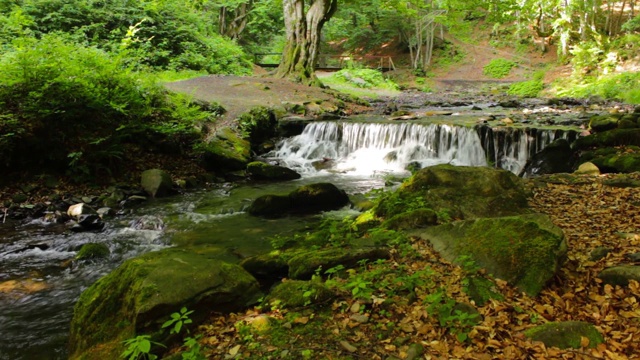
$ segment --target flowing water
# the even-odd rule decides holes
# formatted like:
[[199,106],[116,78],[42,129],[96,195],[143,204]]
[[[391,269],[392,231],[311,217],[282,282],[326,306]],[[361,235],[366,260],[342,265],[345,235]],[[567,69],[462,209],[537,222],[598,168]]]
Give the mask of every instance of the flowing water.
[[[274,235],[301,231],[319,217],[290,217],[274,220],[261,219],[249,216],[243,210],[259,195],[274,193],[285,194],[303,184],[324,181],[332,182],[352,195],[383,187],[387,174],[407,175],[406,166],[412,163],[422,167],[442,163],[476,166],[496,165],[518,174],[530,157],[556,138],[576,136],[572,132],[524,130],[497,131],[491,128],[458,126],[439,124],[362,122],[316,122],[307,126],[300,135],[284,140],[266,158],[299,171],[304,176],[300,180],[270,184],[250,183],[231,185],[150,201],[126,214],[107,221],[106,229],[97,233],[71,233],[64,225],[46,222],[40,219],[17,223],[9,221],[0,225],[0,360],[33,359],[66,359],[65,347],[73,305],[83,289],[127,259],[143,253],[174,245],[205,246],[218,246],[230,261],[269,251],[271,247],[269,239]],[[112,252],[108,259],[81,262],[73,260],[81,245],[93,242],[106,244]]]

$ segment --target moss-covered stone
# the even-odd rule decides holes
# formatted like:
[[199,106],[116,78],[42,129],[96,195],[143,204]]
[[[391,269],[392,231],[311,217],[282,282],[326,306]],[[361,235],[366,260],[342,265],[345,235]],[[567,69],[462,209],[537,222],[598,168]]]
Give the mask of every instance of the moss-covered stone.
[[270,138],[275,136],[277,132],[277,120],[274,112],[270,109],[263,106],[253,108],[247,112],[240,115],[238,119],[238,124],[243,134],[244,138],[248,140],[251,147],[254,151],[258,150],[261,144]]
[[336,295],[321,282],[313,281],[287,280],[275,286],[269,294],[265,298],[265,303],[272,308],[295,308],[326,303]]
[[276,195],[265,195],[258,198],[253,202],[247,210],[251,215],[272,218],[280,217],[289,214],[306,214],[339,209],[349,203],[349,198],[343,190],[338,189],[335,185],[328,183],[316,183],[299,187],[295,190],[286,196]]
[[589,128],[594,132],[602,132],[614,129],[618,127],[619,116],[610,115],[609,113],[605,115],[600,115],[592,116],[589,122]]
[[420,170],[407,181],[394,193],[382,199],[374,209],[375,215],[385,218],[389,218],[407,211],[422,208],[431,209],[437,213],[446,211],[452,218],[463,218],[494,217],[518,214],[528,212],[527,198],[522,181],[515,175],[507,171],[480,167],[467,167],[447,165],[438,165]]
[[576,321],[566,321],[564,322],[551,322],[526,330],[524,333],[526,337],[534,341],[541,341],[548,347],[557,347],[561,349],[573,348],[577,349],[581,348],[582,337],[589,339],[588,347],[593,348],[604,342],[604,338],[596,328],[591,323]]
[[76,260],[83,260],[101,258],[105,258],[109,257],[110,253],[109,248],[105,244],[99,243],[87,243],[82,246],[76,255]]
[[271,285],[276,282],[276,280],[281,279],[287,276],[289,271],[288,265],[285,259],[278,254],[265,254],[261,255],[253,256],[243,260],[240,264],[242,267],[259,281],[263,288]]
[[567,245],[561,229],[554,225],[547,216],[538,214],[525,215],[497,218],[490,218],[461,221],[414,231],[410,234],[415,235],[430,241],[436,251],[447,260],[455,261],[462,256],[469,256],[478,266],[487,269],[488,273],[505,280],[532,296],[536,296],[561,267],[567,252]]
[[415,229],[438,224],[438,216],[432,209],[417,209],[404,213],[398,214],[383,222],[383,226],[389,229],[397,230]]
[[465,289],[471,300],[473,300],[477,306],[484,306],[488,302],[493,299],[501,301],[504,300],[504,296],[498,291],[493,281],[481,276],[474,275],[466,278],[467,285]]
[[217,131],[213,139],[209,142],[202,145],[201,149],[203,153],[202,157],[203,161],[203,166],[210,171],[223,169],[226,170],[244,170],[249,162],[251,155],[251,146],[249,142],[243,139],[230,128],[226,127]]
[[640,171],[640,153],[622,153],[624,154],[619,154],[602,157],[596,157],[590,161],[597,166],[603,173],[631,173]]
[[299,179],[301,175],[295,171],[285,167],[274,165],[269,164],[262,162],[252,162],[247,165],[246,172],[253,178],[259,180],[269,180],[274,181]]
[[569,142],[565,139],[558,139],[550,144],[541,151],[537,153],[528,161],[523,170],[521,175],[525,177],[530,177],[545,174],[571,172],[577,157],[572,150]]
[[617,129],[594,134],[587,136],[578,138],[572,145],[575,150],[582,150],[594,147],[611,147],[625,145],[633,145],[640,146],[640,129]]
[[574,171],[575,174],[584,175],[600,175],[601,173],[599,169],[596,165],[591,162],[585,162],[580,165],[576,171]]
[[260,295],[258,284],[254,278],[239,266],[230,264],[182,249],[171,248],[151,253],[126,261],[115,270],[95,283],[82,293],[75,307],[71,327],[69,345],[71,359],[113,359],[118,358],[123,349],[122,341],[140,334],[155,334],[154,340],[162,342],[166,340],[157,333],[171,313],[177,311],[183,306],[195,311],[191,317],[196,323],[202,320],[211,311],[237,311],[256,301]]
[[603,282],[605,284],[624,286],[628,285],[630,280],[640,281],[640,266],[628,265],[617,266],[608,268],[599,273],[598,276]]
[[149,196],[154,197],[159,197],[170,194],[174,191],[172,189],[173,183],[171,177],[168,173],[160,169],[152,169],[144,171],[141,175],[141,185],[143,189]]
[[310,278],[320,266],[325,270],[340,265],[346,268],[351,268],[357,266],[359,261],[366,259],[373,261],[379,259],[388,259],[390,256],[388,249],[382,248],[342,249],[344,248],[332,248],[323,250],[305,251],[299,253],[288,260],[289,270],[289,278],[305,280]]

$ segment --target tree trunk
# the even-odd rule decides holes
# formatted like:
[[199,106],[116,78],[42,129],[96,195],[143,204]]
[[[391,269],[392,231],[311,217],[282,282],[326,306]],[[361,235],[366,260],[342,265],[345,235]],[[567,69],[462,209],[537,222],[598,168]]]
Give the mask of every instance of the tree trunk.
[[283,4],[286,38],[286,42],[280,64],[276,72],[276,77],[290,78],[297,82],[313,85],[321,85],[315,74],[314,69],[317,59],[320,42],[321,31],[323,26],[337,10],[337,0],[310,0],[309,7],[305,15],[305,0],[283,0]]

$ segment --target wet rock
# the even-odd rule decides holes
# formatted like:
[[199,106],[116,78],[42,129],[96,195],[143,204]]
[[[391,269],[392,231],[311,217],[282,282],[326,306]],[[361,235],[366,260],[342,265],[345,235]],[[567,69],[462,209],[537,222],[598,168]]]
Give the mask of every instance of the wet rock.
[[96,210],[97,214],[103,219],[112,217],[116,215],[116,211],[109,207],[103,207]]
[[204,145],[202,149],[203,153],[202,157],[203,167],[210,171],[223,169],[228,170],[244,170],[251,157],[251,146],[250,142],[241,138],[232,128],[226,127],[218,130],[212,140],[208,143]]
[[582,348],[583,342],[582,338],[588,339],[588,347],[593,348],[604,342],[604,338],[592,324],[586,322],[574,321],[566,321],[564,322],[551,322],[526,330],[524,333],[526,337],[534,341],[541,341],[548,347],[557,347],[561,349],[573,348],[576,349]]
[[598,276],[603,282],[603,284],[617,285],[622,286],[627,286],[630,280],[640,281],[640,266],[630,265],[622,265],[604,269]]
[[589,127],[592,131],[596,133],[614,129],[618,127],[619,118],[615,116],[609,115],[598,115],[591,118],[589,123]]
[[131,208],[136,206],[147,201],[147,198],[144,196],[136,195],[132,195],[127,198],[120,203],[121,208]]
[[170,175],[166,172],[160,169],[152,169],[144,171],[141,175],[141,185],[144,190],[149,196],[154,197],[160,197],[172,194],[174,192],[172,187],[173,185]]
[[512,99],[513,100],[508,100],[499,102],[498,105],[504,108],[517,108],[522,106],[522,105],[519,101]]
[[559,139],[554,141],[541,151],[537,153],[528,161],[520,175],[524,177],[531,177],[545,174],[564,173],[571,173],[577,157],[572,150],[568,141],[564,139]]
[[272,165],[262,162],[252,162],[247,165],[246,171],[250,176],[252,178],[258,180],[267,180],[274,181],[291,180],[298,179],[302,176],[295,171],[288,168],[276,165]]
[[286,196],[278,195],[267,195],[257,198],[250,206],[247,210],[250,215],[274,218],[284,216],[288,214],[307,214],[339,209],[349,203],[349,198],[343,190],[338,189],[335,185],[328,183],[317,183],[301,186]]
[[254,304],[261,295],[256,280],[238,265],[230,264],[180,248],[171,248],[149,253],[126,261],[111,273],[100,279],[82,293],[74,308],[69,340],[70,358],[117,359],[125,348],[122,339],[128,339],[140,334],[154,334],[153,340],[169,346],[168,339],[157,331],[170,315],[185,306],[194,311],[191,317],[195,326],[206,318],[211,311],[220,312],[240,311],[249,305]]
[[323,170],[327,170],[332,168],[335,166],[335,162],[333,159],[327,158],[323,158],[323,159],[312,162],[312,166],[318,171]]
[[284,117],[279,120],[277,127],[278,135],[282,137],[290,137],[300,135],[303,131],[307,124],[315,120],[310,117],[292,116]]

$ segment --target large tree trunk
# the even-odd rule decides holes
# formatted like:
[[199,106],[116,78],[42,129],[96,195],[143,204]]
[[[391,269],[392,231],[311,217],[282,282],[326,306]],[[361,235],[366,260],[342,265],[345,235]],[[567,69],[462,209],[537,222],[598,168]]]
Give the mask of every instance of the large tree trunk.
[[290,78],[298,82],[318,86],[319,82],[315,75],[314,68],[316,63],[322,27],[331,17],[337,9],[337,0],[309,0],[309,7],[305,15],[305,0],[283,0],[284,17],[286,36],[286,42],[282,58],[276,73],[277,77]]

